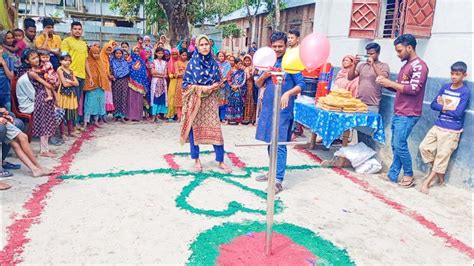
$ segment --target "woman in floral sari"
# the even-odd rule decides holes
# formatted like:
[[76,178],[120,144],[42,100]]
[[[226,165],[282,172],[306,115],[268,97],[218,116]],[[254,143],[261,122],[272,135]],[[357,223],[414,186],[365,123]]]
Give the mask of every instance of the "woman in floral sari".
[[225,117],[229,125],[236,125],[242,122],[243,115],[244,99],[246,95],[246,76],[242,63],[237,57],[235,60],[234,71],[231,76],[230,83],[231,90],[228,99],[228,104]]
[[219,100],[219,117],[222,123],[223,121],[224,123],[228,97],[230,90],[229,84],[228,82],[230,71],[232,68],[230,63],[226,60],[226,56],[224,51],[221,51],[217,53],[217,60],[221,76],[221,79],[223,82],[219,91],[218,102]]
[[213,144],[219,168],[228,173],[232,172],[231,168],[224,163],[224,142],[218,115],[218,93],[221,83],[221,79],[217,62],[213,59],[210,49],[209,37],[202,35],[196,38],[197,48],[188,64],[183,80],[183,121],[181,133],[181,143],[190,142],[191,158],[195,160],[195,169],[199,172],[203,171],[201,162],[199,158],[199,144]]
[[252,64],[252,56],[248,54],[243,57],[243,63],[245,68],[246,80],[246,96],[244,99],[244,114],[242,124],[255,124],[256,120],[256,104],[254,100],[254,77],[255,69]]
[[129,64],[130,75],[129,84],[128,99],[127,110],[128,118],[133,121],[141,121],[143,117],[144,97],[148,91],[150,82],[147,76],[147,70],[145,61],[136,53],[130,54],[131,60]]
[[[104,67],[103,71],[105,71],[108,78],[108,79],[103,81],[105,93],[105,104],[106,112],[113,112],[115,108],[113,102],[113,94],[111,88],[111,83],[114,79],[114,77],[111,72],[110,65],[110,60],[114,47],[114,45],[117,46],[115,41],[111,40],[109,42],[105,44],[100,53],[100,59]],[[105,117],[104,116],[102,121],[107,122]]]

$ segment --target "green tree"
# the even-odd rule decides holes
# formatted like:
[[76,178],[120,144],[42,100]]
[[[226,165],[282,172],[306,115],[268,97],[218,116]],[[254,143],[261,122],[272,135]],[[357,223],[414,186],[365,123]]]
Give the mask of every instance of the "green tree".
[[168,29],[171,44],[175,44],[180,39],[189,37],[189,15],[188,8],[191,4],[191,0],[115,0],[111,0],[111,9],[118,9],[123,16],[131,18],[134,16],[138,15],[141,5],[144,5],[147,23],[148,24],[156,24],[161,32],[162,30]]
[[230,38],[231,42],[231,46],[232,54],[234,51],[234,45],[233,47],[234,42],[234,38],[238,38],[242,36],[242,29],[237,26],[238,25],[234,23],[230,23],[230,24],[225,25],[222,27],[223,31],[223,38]]
[[157,25],[159,31],[163,31],[168,30],[171,43],[174,44],[181,39],[189,37],[189,24],[202,23],[206,21],[217,21],[217,24],[220,24],[221,19],[226,15],[242,6],[244,0],[201,0],[197,1],[185,0],[111,0],[111,8],[120,11],[121,15],[131,18],[138,15],[141,5],[144,5],[145,17],[147,24],[147,31],[151,31],[148,26],[153,25]]
[[236,10],[242,7],[244,0],[203,0],[199,1],[193,1],[190,8],[190,22],[195,25],[196,24],[202,24],[207,21],[212,22],[212,21],[216,22],[216,26],[219,26],[221,21],[223,17]]
[[277,30],[281,30],[280,11],[286,8],[284,1],[274,0],[264,0],[264,1],[266,5],[266,10],[268,13],[266,17],[267,22],[272,25],[272,29]]
[[255,40],[255,33],[253,29],[253,23],[259,11],[262,6],[263,2],[262,0],[244,0],[244,5],[246,9],[246,17],[248,21],[249,25],[250,33],[250,43],[254,42]]

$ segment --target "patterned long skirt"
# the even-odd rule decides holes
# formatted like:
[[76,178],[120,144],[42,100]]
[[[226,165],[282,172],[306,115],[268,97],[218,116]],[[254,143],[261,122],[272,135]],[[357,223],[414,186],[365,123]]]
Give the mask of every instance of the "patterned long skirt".
[[38,137],[47,136],[51,136],[55,133],[57,125],[55,118],[55,112],[54,101],[44,101],[47,97],[47,93],[43,85],[36,81],[30,78],[35,89],[35,106],[33,114],[33,123],[32,134]]
[[175,101],[177,85],[177,79],[170,79],[167,96],[168,97],[167,102],[168,103],[167,110],[168,111],[166,117],[168,118],[172,118],[174,117],[176,113],[175,106]]
[[113,97],[113,101],[115,109],[114,113],[114,117],[119,118],[121,118],[128,117],[127,112],[128,93],[129,89],[128,85],[129,81],[129,77],[128,76],[115,80],[117,81],[113,81],[112,85]]
[[247,86],[247,93],[245,99],[244,110],[244,114],[243,123],[250,123],[254,124],[256,121],[256,105],[254,101],[253,92],[253,86]]
[[240,122],[242,121],[243,113],[243,103],[241,95],[239,90],[236,91],[232,90],[231,91],[228,99],[228,103],[226,111],[225,119],[229,122]]
[[174,107],[177,108],[182,108],[183,106],[183,99],[182,82],[182,78],[178,78],[177,80],[177,84],[174,99]]

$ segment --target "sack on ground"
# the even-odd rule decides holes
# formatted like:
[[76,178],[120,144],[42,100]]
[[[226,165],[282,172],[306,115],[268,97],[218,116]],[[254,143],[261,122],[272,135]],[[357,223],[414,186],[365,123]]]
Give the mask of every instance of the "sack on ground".
[[362,142],[357,144],[345,147],[340,148],[339,150],[335,152],[334,156],[339,156],[344,157],[349,160],[354,168],[355,168],[362,164],[371,158],[375,155],[376,155],[376,152],[363,143]]
[[375,158],[371,158],[355,168],[355,170],[357,173],[366,174],[375,174],[381,171],[382,167],[382,166]]

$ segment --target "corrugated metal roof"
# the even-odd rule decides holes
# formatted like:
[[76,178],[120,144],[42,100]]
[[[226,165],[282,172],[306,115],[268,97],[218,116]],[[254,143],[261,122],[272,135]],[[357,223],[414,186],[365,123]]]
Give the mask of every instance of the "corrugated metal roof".
[[[248,8],[244,7],[240,9],[235,11],[224,17],[221,21],[222,22],[230,21],[235,20],[246,17],[247,15],[247,9]],[[297,7],[316,3],[316,0],[282,0],[285,4],[285,9]],[[267,13],[267,8],[265,3],[262,3],[262,4],[259,8],[257,15]],[[255,13],[255,8],[251,7],[250,9],[251,13]]]

